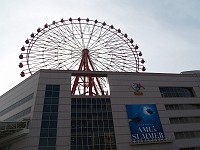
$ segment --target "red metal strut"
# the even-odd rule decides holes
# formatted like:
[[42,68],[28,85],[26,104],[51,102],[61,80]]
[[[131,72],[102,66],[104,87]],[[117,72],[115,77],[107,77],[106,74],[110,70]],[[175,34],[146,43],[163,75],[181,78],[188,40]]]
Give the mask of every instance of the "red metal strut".
[[[83,76],[79,75],[76,75],[72,89],[71,94],[74,95],[77,90],[81,95],[87,95],[91,96],[96,95],[104,95],[105,93],[99,80],[99,77],[91,76],[93,75],[89,73],[89,74]],[[94,67],[93,66],[92,62],[90,58],[89,51],[88,49],[83,49],[82,52],[82,57],[81,62],[78,69],[80,71],[95,71]],[[81,87],[82,89],[79,88]]]

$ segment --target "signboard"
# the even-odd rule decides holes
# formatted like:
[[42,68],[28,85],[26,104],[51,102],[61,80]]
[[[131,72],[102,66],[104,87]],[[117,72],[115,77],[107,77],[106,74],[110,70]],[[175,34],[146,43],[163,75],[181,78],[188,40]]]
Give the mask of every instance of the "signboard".
[[134,91],[134,95],[138,96],[142,96],[143,94],[142,90],[140,89],[146,89],[139,83],[132,83],[130,87],[132,91],[133,90]]
[[131,134],[132,142],[136,142],[155,141],[160,141],[165,139],[165,137],[162,126],[160,120],[158,112],[155,104],[133,104],[129,105],[126,105],[126,108],[128,116],[128,120]]

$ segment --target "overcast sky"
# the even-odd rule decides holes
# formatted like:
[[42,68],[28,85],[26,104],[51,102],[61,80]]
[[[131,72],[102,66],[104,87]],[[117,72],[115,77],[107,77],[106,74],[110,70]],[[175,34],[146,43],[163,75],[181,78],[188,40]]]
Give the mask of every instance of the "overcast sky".
[[93,20],[97,19],[101,22],[105,22],[109,25],[113,24],[116,28],[120,28],[123,33],[127,33],[138,45],[143,54],[145,61],[146,72],[179,73],[183,71],[194,70],[200,70],[200,59],[199,55],[200,41],[200,0],[0,0],[0,68],[0,95],[1,95],[25,79],[20,77],[21,68],[18,68],[19,61],[20,48],[24,45],[24,41],[29,38],[31,33],[36,31],[38,27],[43,27],[45,23],[50,23],[54,20],[58,21],[62,18],[67,19],[71,17],[74,18],[88,18]]

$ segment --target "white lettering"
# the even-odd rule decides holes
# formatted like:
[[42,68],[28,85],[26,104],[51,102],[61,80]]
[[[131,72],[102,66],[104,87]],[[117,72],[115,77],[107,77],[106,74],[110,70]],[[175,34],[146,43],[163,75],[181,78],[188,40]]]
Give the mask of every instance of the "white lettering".
[[142,126],[144,127],[139,127],[138,130],[138,132],[144,133],[144,132],[148,133],[146,132],[157,132],[157,129],[153,126]]
[[136,140],[142,139],[144,140],[159,139],[164,139],[164,136],[162,132],[157,133],[153,132],[151,133],[146,133],[134,134],[133,133],[132,138]]
[[132,134],[132,139],[135,141],[140,139],[139,136],[139,134]]

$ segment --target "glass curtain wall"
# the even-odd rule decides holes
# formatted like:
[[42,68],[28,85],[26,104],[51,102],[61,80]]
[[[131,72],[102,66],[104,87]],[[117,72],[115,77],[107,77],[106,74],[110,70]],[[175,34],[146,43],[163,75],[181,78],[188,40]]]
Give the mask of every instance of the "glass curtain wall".
[[109,98],[72,98],[71,103],[71,150],[116,150],[116,146],[113,121],[111,106],[111,103]]

